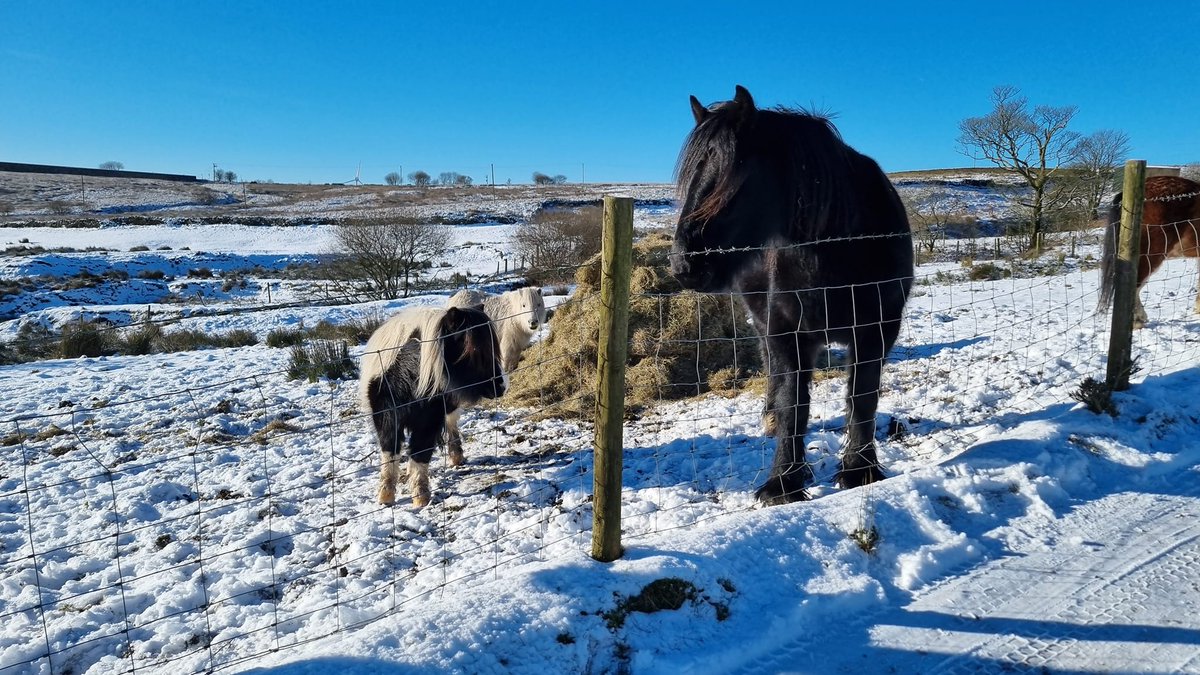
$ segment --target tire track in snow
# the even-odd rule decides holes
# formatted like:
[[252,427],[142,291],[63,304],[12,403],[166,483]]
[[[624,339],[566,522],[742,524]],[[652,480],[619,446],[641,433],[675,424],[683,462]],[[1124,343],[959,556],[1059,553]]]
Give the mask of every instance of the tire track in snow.
[[1200,562],[1200,500],[1197,496],[1120,493],[1083,504],[1055,524],[1060,545],[1050,549],[1014,553],[970,569],[922,591],[906,606],[835,626],[796,626],[805,634],[776,648],[768,661],[744,665],[740,673],[822,672],[877,672],[972,673],[1012,670],[1099,672],[1200,672],[1200,588],[1188,582]]

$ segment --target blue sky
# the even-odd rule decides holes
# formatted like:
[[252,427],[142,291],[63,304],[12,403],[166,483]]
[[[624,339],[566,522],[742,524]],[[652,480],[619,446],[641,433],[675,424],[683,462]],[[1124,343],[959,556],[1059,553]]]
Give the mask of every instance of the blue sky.
[[734,84],[746,85],[760,105],[802,105],[833,111],[844,139],[891,171],[973,165],[956,147],[958,121],[988,112],[990,90],[1000,84],[1017,85],[1032,103],[1079,106],[1072,128],[1084,133],[1110,127],[1129,133],[1133,155],[1158,165],[1200,161],[1200,61],[1195,32],[1200,22],[1200,2],[1165,0],[1121,16],[1122,4],[1111,2],[754,2],[602,3],[517,1],[504,3],[191,1],[43,2],[0,0],[0,160],[88,166],[118,160],[131,170],[210,175],[213,162],[245,179],[303,182],[346,181],[360,168],[364,182],[380,182],[389,170],[455,171],[482,181],[493,163],[497,182],[528,182],[534,170],[575,180],[669,182],[683,137],[690,129],[689,93],[707,103],[732,97]]

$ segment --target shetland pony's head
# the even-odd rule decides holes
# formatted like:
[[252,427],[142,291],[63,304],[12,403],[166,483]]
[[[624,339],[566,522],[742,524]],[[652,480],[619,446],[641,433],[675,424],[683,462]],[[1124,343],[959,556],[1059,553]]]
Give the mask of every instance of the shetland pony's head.
[[451,308],[445,310],[437,329],[437,341],[441,346],[446,378],[445,390],[465,402],[472,402],[484,398],[498,398],[506,392],[507,378],[502,371],[498,340],[487,314],[477,308]]
[[512,316],[523,322],[528,322],[529,330],[535,331],[547,321],[547,314],[541,289],[537,287],[531,286],[507,292],[503,295],[509,302],[508,315]]

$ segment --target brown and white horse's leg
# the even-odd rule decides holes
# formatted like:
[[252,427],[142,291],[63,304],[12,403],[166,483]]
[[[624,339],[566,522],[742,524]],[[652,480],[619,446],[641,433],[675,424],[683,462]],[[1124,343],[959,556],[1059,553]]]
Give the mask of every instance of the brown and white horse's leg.
[[[1197,294],[1193,308],[1194,313],[1200,314],[1200,274],[1198,274],[1198,278],[1197,285],[1198,283]],[[1198,268],[1198,272],[1200,272],[1200,256],[1197,256]]]

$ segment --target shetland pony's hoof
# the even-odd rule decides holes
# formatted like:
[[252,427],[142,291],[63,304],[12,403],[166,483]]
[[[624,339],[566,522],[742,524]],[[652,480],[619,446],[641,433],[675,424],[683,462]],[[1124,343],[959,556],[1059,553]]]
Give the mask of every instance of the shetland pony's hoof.
[[457,467],[463,465],[465,462],[465,456],[461,448],[456,451],[456,450],[452,448],[448,450],[447,457],[447,464],[451,467]]
[[808,500],[809,497],[803,486],[803,481],[798,481],[789,477],[772,477],[756,491],[755,498],[765,506],[773,506]]
[[848,469],[843,466],[838,472],[835,478],[835,484],[844,489],[855,488],[883,480],[887,477],[878,465],[871,465]]
[[412,497],[412,506],[419,509],[428,506],[431,500],[431,496],[427,493],[425,494],[414,494]]
[[392,505],[395,500],[395,489],[384,486],[380,488],[378,494],[378,500],[380,504],[385,506]]

